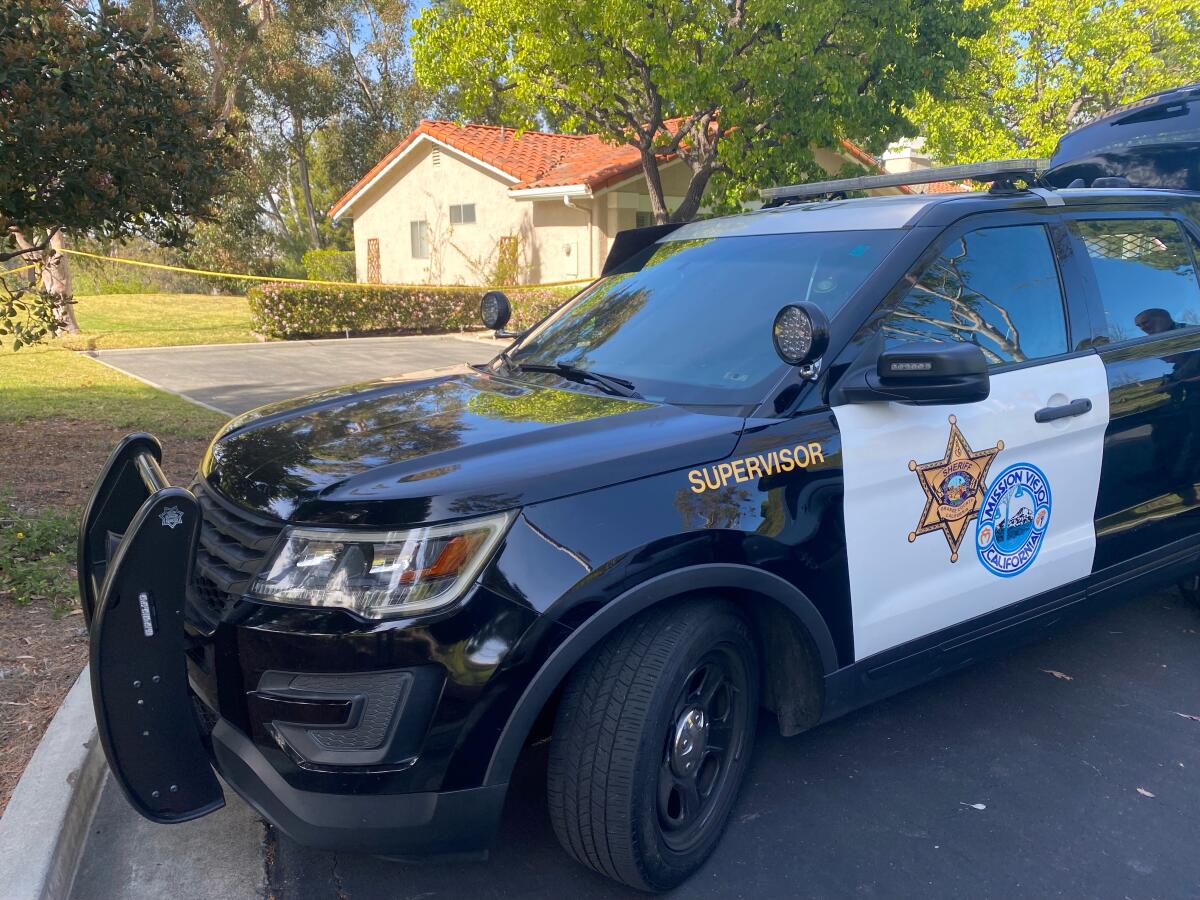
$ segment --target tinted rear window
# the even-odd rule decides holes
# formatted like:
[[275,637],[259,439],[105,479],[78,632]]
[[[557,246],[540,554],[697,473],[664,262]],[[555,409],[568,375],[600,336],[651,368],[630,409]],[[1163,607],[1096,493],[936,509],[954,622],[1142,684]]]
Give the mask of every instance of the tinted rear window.
[[1104,309],[1108,339],[1114,342],[1200,325],[1200,285],[1191,246],[1180,225],[1173,220],[1139,219],[1079,220],[1074,226],[1087,251]]

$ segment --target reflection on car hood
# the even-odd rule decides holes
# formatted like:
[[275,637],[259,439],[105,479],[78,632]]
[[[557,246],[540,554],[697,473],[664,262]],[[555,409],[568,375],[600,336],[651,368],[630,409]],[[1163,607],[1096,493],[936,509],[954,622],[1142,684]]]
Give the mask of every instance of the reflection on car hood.
[[390,380],[346,387],[260,408],[231,421],[215,439],[202,465],[202,475],[223,495],[247,509],[284,520],[313,524],[395,526],[470,516],[524,505],[715,460],[731,453],[743,423],[740,418],[695,413],[667,405],[542,386],[512,384],[464,367],[434,378]]

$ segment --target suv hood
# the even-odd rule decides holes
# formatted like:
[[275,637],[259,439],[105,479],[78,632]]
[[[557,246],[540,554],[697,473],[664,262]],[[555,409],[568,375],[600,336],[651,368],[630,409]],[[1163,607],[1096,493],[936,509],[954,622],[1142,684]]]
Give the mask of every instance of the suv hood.
[[700,414],[668,405],[534,385],[514,384],[464,367],[434,378],[389,380],[341,388],[259,408],[234,419],[216,436],[202,464],[201,474],[218,492],[246,509],[282,520],[312,524],[402,526],[486,514],[724,458],[733,451],[744,421],[738,417]]

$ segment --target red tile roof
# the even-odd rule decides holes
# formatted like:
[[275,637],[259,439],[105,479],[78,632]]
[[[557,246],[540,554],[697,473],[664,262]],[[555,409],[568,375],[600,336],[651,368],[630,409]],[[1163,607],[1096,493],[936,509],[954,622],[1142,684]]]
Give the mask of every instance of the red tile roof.
[[[442,120],[422,120],[420,124],[341,197],[330,210],[330,215],[336,215],[347,207],[353,199],[421,136],[426,135],[508,175],[515,180],[509,190],[584,185],[594,192],[640,172],[640,153],[633,145],[610,143],[595,135],[574,135],[529,131],[519,133],[514,129],[501,126],[456,123]],[[843,152],[869,167],[879,169],[878,161],[849,140],[840,141]]]

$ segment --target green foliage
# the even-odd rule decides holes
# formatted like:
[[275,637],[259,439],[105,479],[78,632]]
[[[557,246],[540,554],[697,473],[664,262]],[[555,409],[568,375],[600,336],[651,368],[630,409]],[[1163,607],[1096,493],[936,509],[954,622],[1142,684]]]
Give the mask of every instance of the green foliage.
[[[248,292],[254,331],[271,337],[298,338],[333,334],[424,333],[479,328],[479,301],[485,287],[402,287],[365,285],[353,288],[269,284]],[[558,307],[576,291],[571,288],[515,287],[506,289],[513,306],[512,328],[521,328],[534,323]]]
[[38,343],[63,327],[59,299],[40,287],[20,286],[10,287],[9,281],[15,280],[17,276],[10,276],[7,280],[0,277],[0,349],[7,342],[13,351]]
[[987,19],[958,0],[758,0],[579,0],[566,5],[554,0],[461,0],[429,7],[414,25],[415,70],[425,84],[451,85],[465,115],[483,112],[501,89],[514,124],[533,125],[545,113],[570,127],[597,132],[614,141],[631,141],[643,151],[643,167],[652,174],[651,154],[677,153],[693,172],[689,189],[678,209],[666,211],[662,189],[650,181],[651,201],[659,220],[688,218],[696,212],[710,177],[721,178],[720,199],[738,201],[766,183],[800,179],[818,172],[811,149],[847,135],[877,147],[911,128],[903,110],[924,91],[939,96],[947,76],[967,63],[961,39],[980,35]]
[[191,79],[206,90],[221,118],[240,123],[239,140],[247,161],[231,178],[215,224],[199,228],[192,259],[199,267],[292,277],[304,274],[301,258],[306,250],[324,247],[346,250],[353,246],[350,222],[332,223],[326,213],[335,200],[437,104],[433,92],[420,88],[412,78],[408,47],[409,3],[381,0],[130,0],[131,9],[157,13],[159,23],[185,43]]
[[174,39],[151,33],[104,2],[93,10],[61,0],[11,0],[0,6],[0,201],[5,226],[30,232],[58,227],[114,238],[138,234],[171,246],[185,241],[192,219],[210,215],[221,183],[236,163],[229,142],[204,103],[186,84]]
[[983,36],[959,42],[972,59],[965,71],[951,76],[946,98],[924,95],[913,108],[913,118],[922,125],[934,157],[946,164],[1008,158],[1050,156],[1060,135],[1112,107],[1162,89],[1200,80],[1200,0],[1014,0],[968,0],[968,6],[981,11],[994,10],[991,26]]
[[[110,240],[137,235],[166,246],[183,245],[193,221],[213,215],[213,199],[237,161],[232,145],[203,100],[186,83],[175,40],[151,31],[103,1],[91,8],[64,0],[8,0],[0,10],[0,260],[27,255],[17,236],[40,251],[61,228]],[[14,337],[14,348],[60,328],[64,308],[32,300],[29,293],[0,307],[0,327]]]
[[352,282],[356,280],[356,263],[354,250],[323,249],[306,251],[301,259],[307,278],[315,280]]
[[[140,238],[121,243],[74,239],[69,248],[109,258],[102,259],[80,256],[70,256],[73,293],[78,297],[95,295],[204,292],[213,288],[212,280],[193,275],[132,265],[119,261],[125,259],[186,267],[189,261],[181,251],[175,248],[162,248]],[[76,313],[78,318],[81,311],[78,307]]]
[[76,597],[76,585],[70,569],[73,558],[77,526],[73,518],[50,508],[35,514],[23,514],[0,497],[0,596],[8,595],[19,604],[26,604],[36,600],[49,600],[55,613],[66,612],[63,600]]

